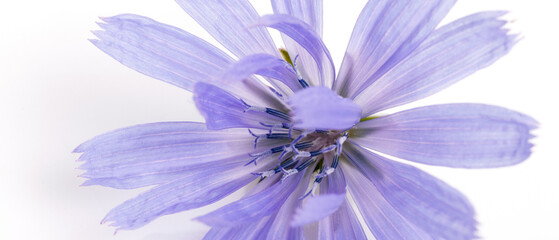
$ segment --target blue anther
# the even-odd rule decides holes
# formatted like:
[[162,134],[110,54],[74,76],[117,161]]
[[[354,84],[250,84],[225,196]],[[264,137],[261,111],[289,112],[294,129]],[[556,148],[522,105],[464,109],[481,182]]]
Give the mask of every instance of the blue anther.
[[310,166],[311,163],[316,159],[312,158],[304,162],[300,165],[296,167],[296,170],[300,172],[301,171]]
[[265,108],[265,112],[273,116],[275,116],[283,119],[287,121],[291,121],[289,115],[285,113],[278,110],[277,110],[270,108]]
[[269,87],[270,90],[280,98],[283,98],[283,95],[273,88],[271,87]]
[[310,152],[311,156],[313,156],[313,157],[324,153],[329,152],[335,149],[336,147],[336,145],[331,145],[325,148],[323,148],[317,151]]
[[335,167],[336,169],[339,163],[339,155],[334,155],[333,162],[332,160],[331,168],[335,169]]
[[298,80],[300,84],[303,88],[305,88],[309,87],[308,83],[303,79],[302,78]]
[[285,133],[269,133],[265,135],[267,137],[265,138],[272,139],[290,139],[289,134]]
[[258,139],[259,141],[260,136],[255,134],[249,129],[248,128],[249,133],[254,137],[255,137],[254,143],[254,147],[256,150]]

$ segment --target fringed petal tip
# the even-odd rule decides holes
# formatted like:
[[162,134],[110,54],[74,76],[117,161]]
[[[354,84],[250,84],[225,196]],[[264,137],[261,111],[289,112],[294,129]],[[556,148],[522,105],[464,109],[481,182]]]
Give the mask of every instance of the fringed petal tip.
[[311,197],[303,203],[302,207],[297,209],[291,223],[291,227],[298,227],[315,222],[327,217],[338,210],[339,207],[344,203],[345,199],[345,193],[341,194],[323,194],[316,196]]
[[356,144],[387,154],[404,159],[426,164],[464,168],[488,168],[509,166],[517,164],[525,160],[530,156],[533,144],[529,142],[533,137],[531,131],[538,126],[537,121],[527,115],[496,106],[480,104],[443,104],[416,108],[363,122],[356,126],[356,137],[351,139]]

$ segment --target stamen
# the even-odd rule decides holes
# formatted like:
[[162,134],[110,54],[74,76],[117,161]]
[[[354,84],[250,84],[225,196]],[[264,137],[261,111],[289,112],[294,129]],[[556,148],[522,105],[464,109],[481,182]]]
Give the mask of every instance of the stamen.
[[255,137],[254,143],[254,147],[256,150],[258,140],[263,137],[265,137],[268,139],[290,139],[289,134],[287,133],[273,133],[261,134],[257,134],[253,133],[250,129],[248,129],[249,133],[254,137]]
[[311,152],[310,151],[310,155],[314,157],[315,156],[328,152],[333,151],[336,147],[336,145],[331,145],[325,148],[323,148],[317,151]]
[[299,55],[297,55],[294,60],[293,63],[293,68],[295,71],[297,75],[298,80],[300,84],[303,88],[305,88],[309,87],[308,83],[304,80],[301,74],[298,70],[297,65],[297,61],[299,57]]
[[299,198],[299,200],[301,200],[305,198],[310,195],[314,196],[316,194],[314,194],[316,190],[316,189],[319,185],[322,180],[322,178],[318,178],[316,179],[315,179],[311,188],[308,192]]
[[252,106],[246,103],[244,100],[240,99],[243,104],[245,107],[244,111],[245,113],[249,111],[260,112],[266,113],[276,117],[280,118],[289,122],[291,121],[289,115],[278,110],[266,107]]
[[271,87],[268,88],[281,99],[283,99],[283,95],[280,93],[275,89]]
[[311,165],[315,160],[314,158],[311,158],[301,164],[295,168],[293,169],[286,170],[282,168],[282,171],[284,175],[282,176],[281,181],[283,181],[287,178],[297,173],[302,171]]
[[[266,151],[265,151],[258,153],[250,153],[249,155],[250,157],[254,157],[254,159],[253,159],[244,165],[245,166],[249,165],[249,164],[254,162],[255,165],[257,165],[257,161],[265,157],[267,157],[275,153],[282,152],[285,146],[287,146],[288,145],[284,145],[282,146],[274,147]],[[295,149],[304,149],[308,148],[312,146],[312,142],[304,142],[295,145]]]

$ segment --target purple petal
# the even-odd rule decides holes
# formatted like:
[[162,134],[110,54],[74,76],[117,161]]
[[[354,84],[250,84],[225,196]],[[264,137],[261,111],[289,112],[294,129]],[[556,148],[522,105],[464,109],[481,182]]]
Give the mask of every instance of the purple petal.
[[225,71],[220,79],[224,83],[228,83],[243,80],[255,74],[256,74],[278,80],[290,88],[293,92],[302,88],[298,81],[297,75],[290,64],[274,56],[266,54],[254,54],[242,58]]
[[377,74],[385,72],[406,57],[427,38],[454,4],[456,0],[417,0],[413,1],[401,0],[381,0],[377,1],[369,1],[361,13],[355,26],[334,89],[338,93],[343,96],[353,98],[364,86],[368,86],[378,78]]
[[275,29],[288,36],[303,48],[311,55],[318,67],[319,78],[320,85],[330,87],[333,81],[335,74],[335,69],[329,52],[318,34],[309,25],[302,21],[289,15],[281,14],[275,15],[268,15],[261,17],[257,24]]
[[[268,236],[264,239],[304,239],[303,227],[290,227],[290,224],[293,218],[295,213],[295,209],[300,208],[302,202],[300,199],[305,193],[307,190],[309,180],[310,181],[312,172],[307,170],[304,174],[300,173],[298,174],[303,176],[301,182],[293,193],[285,202],[281,208],[278,212],[273,222],[268,231]],[[307,169],[314,169],[317,164],[313,164]]]
[[410,55],[388,71],[381,77],[369,86],[355,98],[355,102],[363,107],[366,115],[414,101],[431,95],[447,87],[478,70],[488,66],[508,52],[517,40],[516,36],[507,34],[507,30],[502,28],[506,21],[496,19],[504,12],[484,12],[463,18],[449,24],[437,30]]
[[358,209],[361,213],[365,222],[373,234],[376,239],[432,239],[428,234],[405,218],[390,205],[370,180],[362,175],[360,171],[347,165],[344,165],[345,175],[348,182],[348,188],[353,198]]
[[272,186],[265,189],[257,193],[227,205],[208,214],[201,216],[196,219],[208,225],[221,227],[234,225],[243,222],[250,222],[272,214],[277,212],[297,187],[301,181],[303,174],[298,174],[298,177],[291,177],[284,181],[279,181]]
[[212,227],[209,232],[205,235],[204,240],[227,239],[265,239],[273,222],[275,215],[262,217],[255,222],[251,222],[238,224],[232,227]]
[[281,105],[272,92],[271,92],[259,82],[251,81],[226,83],[220,82],[220,74],[232,64],[233,59],[214,46],[180,29],[160,23],[145,17],[128,14],[107,18],[102,18],[106,23],[98,24],[105,30],[93,32],[99,39],[90,40],[97,47],[126,66],[147,75],[190,91],[195,83],[201,81],[212,83],[219,83],[234,91],[238,95],[255,102],[264,102],[270,106],[277,107]]
[[322,36],[323,22],[323,1],[321,0],[308,1],[302,0],[272,0],[271,2],[275,14],[285,14],[290,15],[303,21],[312,27],[319,36]]
[[102,222],[108,222],[119,229],[136,229],[144,225],[161,216],[208,205],[225,197],[254,180],[254,176],[249,172],[260,171],[254,165],[242,166],[247,160],[240,158],[233,158],[214,166],[201,169],[195,173],[165,184],[156,187],[134,198],[127,201],[110,211]]
[[[118,188],[134,188],[168,182],[205,167],[235,156],[241,156],[249,162],[248,154],[254,151],[253,138],[246,130],[236,129],[217,131],[208,131],[202,123],[179,122],[170,122],[166,123],[156,123],[139,125],[117,130],[97,137],[84,143],[74,151],[83,153],[78,160],[85,162],[79,168],[87,171],[80,175],[88,179],[83,185],[100,185]],[[260,147],[266,147],[262,143]]]
[[[318,225],[318,239],[330,240],[359,239],[366,239],[366,237],[362,227],[349,202],[346,196],[346,200],[336,211],[326,218],[320,221]],[[333,188],[336,193],[339,186],[338,182],[343,182],[344,190],[345,192],[345,178],[339,167],[335,172],[324,179],[321,185],[321,193],[331,193]]]
[[[303,0],[272,0],[272,4],[275,14],[285,14],[290,15],[303,21],[312,27],[319,36],[322,36],[322,30],[323,4],[322,0],[307,1]],[[298,44],[285,34],[282,34],[282,39],[286,47],[286,49],[292,57],[298,56],[297,67],[303,78],[311,85],[316,86],[320,84],[317,78],[320,74],[318,68],[311,55]]]
[[301,226],[318,221],[328,216],[333,213],[344,203],[345,199],[345,191],[344,194],[322,194],[308,198],[301,208],[297,209],[293,220],[290,225],[296,227]]
[[344,152],[346,156],[376,187],[389,204],[405,218],[428,233],[435,239],[474,239],[476,230],[476,222],[474,218],[475,213],[467,198],[455,189],[434,177],[414,167],[389,160],[364,149],[346,145]]
[[98,24],[105,30],[93,33],[100,39],[91,41],[103,51],[123,64],[139,72],[190,91],[194,84],[199,81],[213,82],[221,71],[233,61],[229,56],[210,44],[180,29],[140,16],[128,14],[101,19],[106,22]]
[[528,116],[499,107],[479,104],[446,104],[417,108],[362,122],[356,125],[354,135],[350,141],[361,146],[384,153],[408,160],[427,164],[453,167],[476,168],[500,167],[516,164],[526,159],[530,155],[532,144],[528,141],[533,137],[529,132],[537,126],[537,122]]
[[258,14],[248,0],[227,1],[219,0],[175,0],[179,5],[195,20],[213,37],[236,56],[240,58],[244,56],[259,53],[266,53],[278,56],[278,52],[272,39],[268,32],[265,28],[257,27],[248,27],[258,20]]
[[292,114],[295,127],[306,129],[324,129],[343,130],[348,129],[357,123],[361,117],[361,108],[350,100],[341,97],[337,95],[329,89],[325,87],[310,87],[297,92],[288,99],[288,103],[292,110]]
[[248,105],[244,103],[241,99],[237,98],[228,92],[211,84],[199,83],[195,85],[194,94],[194,100],[197,107],[204,117],[208,128],[213,130],[238,127],[245,128],[266,128],[261,124],[281,124],[283,119],[270,115],[264,112],[250,110]]

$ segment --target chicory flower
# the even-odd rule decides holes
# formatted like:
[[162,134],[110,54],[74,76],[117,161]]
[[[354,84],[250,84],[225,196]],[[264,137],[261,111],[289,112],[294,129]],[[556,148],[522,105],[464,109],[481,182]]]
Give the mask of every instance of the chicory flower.
[[[378,112],[430,96],[497,60],[508,52],[518,39],[502,27],[507,23],[500,18],[505,12],[480,12],[436,28],[455,2],[451,0],[370,0],[357,20],[345,57],[337,74],[329,52],[322,40],[322,0],[271,0],[275,14],[260,17],[247,0],[176,0],[179,5],[234,56],[229,55],[201,39],[182,30],[141,16],[128,14],[104,18],[93,44],[126,66],[147,75],[193,92],[195,103],[207,122],[167,122],[138,125],[106,133],[82,144],[74,151],[79,153],[86,185],[99,185],[124,189],[155,186],[149,190],[113,209],[103,220],[120,229],[138,228],[161,216],[204,206],[217,201],[253,182],[257,182],[244,197],[196,219],[212,226],[206,239],[301,239],[305,236],[320,239],[366,239],[363,228],[368,228],[377,239],[473,239],[476,232],[475,212],[468,200],[454,188],[415,167],[391,160],[380,153],[423,164],[463,168],[484,168],[508,166],[524,161],[530,154],[530,131],[536,127],[536,121],[525,115],[499,107],[480,104],[449,104],[421,107],[383,116],[373,116]],[[281,31],[285,49],[277,49],[266,28]],[[356,218],[356,210],[363,216],[364,226]]]

